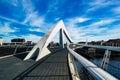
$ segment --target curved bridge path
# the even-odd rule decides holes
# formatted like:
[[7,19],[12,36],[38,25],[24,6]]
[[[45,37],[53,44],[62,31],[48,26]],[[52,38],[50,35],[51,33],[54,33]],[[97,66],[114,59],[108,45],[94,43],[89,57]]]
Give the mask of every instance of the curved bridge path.
[[69,69],[67,58],[67,53],[69,52],[65,49],[62,49],[47,56],[41,60],[37,61],[37,62],[32,59],[30,59],[25,61],[21,60],[25,57],[25,54],[21,54],[16,56],[12,56],[8,58],[6,58],[0,59],[0,65],[3,65],[1,66],[0,67],[0,80],[70,80],[72,79],[71,76]]

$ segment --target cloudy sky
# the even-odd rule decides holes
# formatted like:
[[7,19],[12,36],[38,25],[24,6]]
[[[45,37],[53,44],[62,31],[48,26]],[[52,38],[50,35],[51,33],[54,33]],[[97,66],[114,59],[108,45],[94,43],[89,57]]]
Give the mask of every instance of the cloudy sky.
[[8,42],[13,38],[24,38],[27,40],[31,40],[35,42],[36,42],[52,27],[60,20],[62,19],[64,22],[68,32],[71,37],[75,42],[78,41],[85,41],[87,38],[89,42],[90,41],[107,40],[109,39],[120,38],[120,0],[0,0],[0,38],[1,36],[4,40],[4,42]]

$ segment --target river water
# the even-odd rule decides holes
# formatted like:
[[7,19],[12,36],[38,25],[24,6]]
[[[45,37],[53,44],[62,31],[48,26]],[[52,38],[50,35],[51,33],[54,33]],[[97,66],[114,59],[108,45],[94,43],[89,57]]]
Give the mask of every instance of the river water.
[[[114,57],[110,58],[110,59],[107,71],[109,73],[115,77],[119,79],[120,79],[120,57]],[[91,77],[88,78],[88,74],[90,77],[91,75],[90,76],[88,72],[86,72],[86,69],[85,71],[83,67],[76,59],[75,61],[76,63],[78,68],[79,74],[81,78],[81,79],[86,80],[95,80]],[[102,60],[102,58],[94,58],[90,59],[90,61],[97,65],[97,66],[101,68]],[[87,77],[87,78],[86,79],[86,77]]]
[[[107,72],[108,72],[114,76],[120,79],[120,57],[114,57],[110,58],[110,60],[108,66]],[[94,58],[90,60],[92,61],[92,62],[98,66],[101,67],[102,59],[103,58]]]

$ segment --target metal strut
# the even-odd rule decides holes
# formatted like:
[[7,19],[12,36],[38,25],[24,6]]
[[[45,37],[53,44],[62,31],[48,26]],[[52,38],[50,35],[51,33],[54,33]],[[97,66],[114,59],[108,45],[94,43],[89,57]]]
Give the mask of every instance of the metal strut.
[[105,52],[102,62],[102,69],[107,70],[109,62],[111,51],[107,49]]

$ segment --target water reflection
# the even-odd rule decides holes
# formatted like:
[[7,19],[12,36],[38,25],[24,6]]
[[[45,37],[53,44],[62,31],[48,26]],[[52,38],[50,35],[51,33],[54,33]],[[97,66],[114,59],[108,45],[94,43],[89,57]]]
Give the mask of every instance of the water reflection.
[[[77,53],[83,56],[88,59],[99,67],[101,68],[102,61],[105,50],[99,49],[101,50],[97,49],[95,52],[93,49],[79,48],[75,50]],[[111,54],[110,60],[108,65],[107,72],[108,72],[117,78],[120,79],[120,52],[116,52],[112,51]],[[83,69],[84,72],[83,66],[76,60],[77,67],[79,68],[79,71],[83,72],[81,70]],[[84,78],[83,80],[94,80],[92,79]],[[88,77],[87,75],[86,77]]]
[[[108,72],[117,78],[120,79],[120,57],[113,57],[115,58],[110,58],[110,60],[107,71]],[[94,80],[94,77],[88,73],[82,65],[76,60],[75,60],[78,68],[79,74],[82,79],[83,80]],[[101,68],[102,58],[93,58],[89,60],[91,61],[99,67]]]

